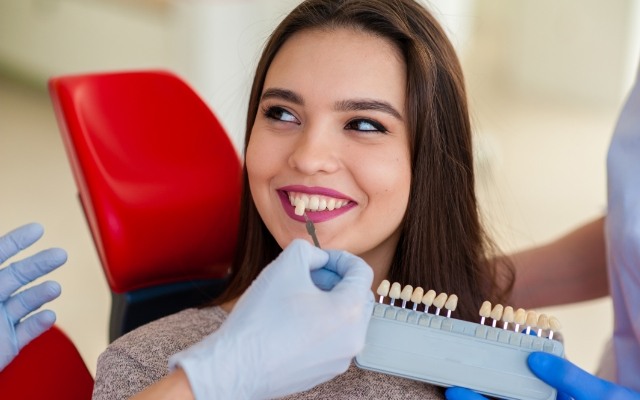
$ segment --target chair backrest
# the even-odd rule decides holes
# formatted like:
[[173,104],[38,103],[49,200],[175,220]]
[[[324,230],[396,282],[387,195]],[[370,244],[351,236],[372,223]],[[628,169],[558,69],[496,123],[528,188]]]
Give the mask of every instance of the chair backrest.
[[234,251],[237,233],[241,182],[241,165],[239,157],[224,129],[210,109],[188,85],[175,75],[162,71],[133,71],[65,76],[49,79],[49,91],[84,211],[110,287],[115,294],[129,293],[177,282],[217,279],[225,277]]
[[94,381],[82,358],[71,341],[61,330],[55,326],[24,347],[17,357],[0,373],[0,394],[3,399],[37,399],[60,400],[87,400],[91,399]]

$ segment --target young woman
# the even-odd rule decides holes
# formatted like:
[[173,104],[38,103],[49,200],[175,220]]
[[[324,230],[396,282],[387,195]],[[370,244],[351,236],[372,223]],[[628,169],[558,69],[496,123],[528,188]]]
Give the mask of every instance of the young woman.
[[[457,318],[474,319],[483,300],[506,301],[512,278],[507,268],[503,277],[488,260],[494,255],[479,222],[474,186],[471,132],[462,73],[453,48],[433,15],[412,0],[312,0],[303,2],[286,17],[270,37],[258,65],[249,102],[245,148],[245,168],[238,247],[228,288],[212,307],[187,310],[141,328],[115,341],[99,359],[94,398],[127,398],[166,376],[168,358],[219,329],[238,299],[271,261],[297,237],[309,240],[303,216],[295,214],[295,204],[304,201],[307,217],[314,222],[321,247],[345,250],[364,259],[374,271],[373,289],[384,279],[459,295]],[[358,369],[352,365],[344,374],[291,398],[439,398],[442,392],[426,384]]]

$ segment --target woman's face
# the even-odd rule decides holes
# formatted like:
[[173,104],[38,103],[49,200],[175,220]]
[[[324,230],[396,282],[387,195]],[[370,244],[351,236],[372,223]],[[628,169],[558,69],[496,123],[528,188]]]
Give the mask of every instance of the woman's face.
[[297,198],[307,202],[306,213],[313,222],[322,248],[346,250],[362,257],[374,268],[377,283],[386,275],[400,235],[399,227],[407,208],[411,175],[409,141],[405,111],[406,68],[401,55],[390,42],[370,34],[348,29],[312,30],[297,33],[282,46],[269,68],[246,154],[246,164],[252,196],[258,211],[267,227],[281,247],[286,247],[295,237],[311,240],[305,228],[304,218],[294,213]]

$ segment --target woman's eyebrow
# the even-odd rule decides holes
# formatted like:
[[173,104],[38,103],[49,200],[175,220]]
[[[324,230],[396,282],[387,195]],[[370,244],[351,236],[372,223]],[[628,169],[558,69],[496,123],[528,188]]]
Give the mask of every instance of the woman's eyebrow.
[[263,93],[261,97],[261,102],[267,99],[274,98],[288,101],[298,105],[304,105],[304,101],[302,97],[298,94],[290,90],[279,88],[267,88]]
[[390,104],[384,101],[364,99],[357,99],[353,100],[344,100],[336,102],[334,108],[337,111],[365,111],[370,110],[377,111],[381,111],[389,114],[401,121],[403,120],[402,115]]

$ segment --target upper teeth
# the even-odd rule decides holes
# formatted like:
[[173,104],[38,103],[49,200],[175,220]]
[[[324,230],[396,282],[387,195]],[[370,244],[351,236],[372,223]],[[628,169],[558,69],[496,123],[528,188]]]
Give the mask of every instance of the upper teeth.
[[339,199],[318,195],[309,195],[307,194],[290,192],[288,195],[292,206],[296,207],[296,214],[300,210],[300,216],[305,210],[316,211],[332,210],[340,208],[349,203],[349,200]]

